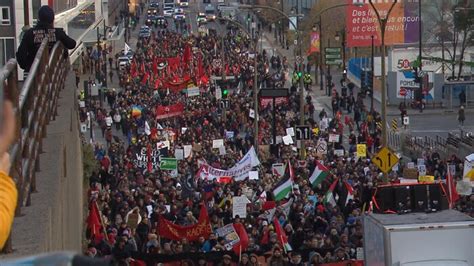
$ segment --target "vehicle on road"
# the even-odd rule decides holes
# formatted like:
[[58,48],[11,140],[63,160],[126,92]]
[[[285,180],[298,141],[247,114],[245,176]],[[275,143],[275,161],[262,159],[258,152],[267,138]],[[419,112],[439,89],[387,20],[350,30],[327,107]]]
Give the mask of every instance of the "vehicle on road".
[[150,2],[149,7],[152,8],[159,8],[160,4],[159,1],[155,0],[154,0]]
[[169,6],[164,7],[163,12],[163,16],[166,17],[172,17],[174,13],[174,4],[171,6],[173,7]]
[[[474,219],[463,213],[451,209],[428,213],[385,214],[372,214],[364,216],[363,226],[364,240],[365,265],[369,266],[380,265],[421,266],[463,266],[474,265],[474,254],[472,244],[474,237]],[[433,204],[444,204],[430,199]],[[421,200],[421,204],[429,204]]]
[[197,16],[197,22],[198,26],[203,25],[201,24],[206,24],[207,22],[206,14],[204,13],[199,13]]
[[157,15],[159,13],[159,9],[157,8],[150,7],[147,11],[147,15]]
[[154,25],[155,23],[156,25],[156,19],[155,15],[148,15],[145,21],[145,25],[150,27]]
[[179,6],[184,8],[189,6],[189,0],[178,0],[178,2]]
[[215,21],[217,17],[215,8],[212,4],[208,4],[207,6],[206,4],[205,10],[206,18],[208,22]]
[[176,8],[174,11],[173,19],[174,18],[176,20],[185,20],[186,18],[186,16],[183,9],[179,8]]
[[117,59],[118,61],[119,69],[120,71],[124,71],[127,67],[128,66],[130,65],[131,61],[129,57],[125,56],[122,56]]

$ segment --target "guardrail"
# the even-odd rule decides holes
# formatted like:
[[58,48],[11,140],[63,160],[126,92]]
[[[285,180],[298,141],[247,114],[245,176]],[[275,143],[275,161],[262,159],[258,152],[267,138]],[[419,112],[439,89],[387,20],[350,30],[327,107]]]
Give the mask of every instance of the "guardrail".
[[[15,216],[20,216],[22,207],[31,205],[31,193],[36,191],[36,172],[40,170],[39,155],[42,151],[42,141],[46,134],[46,126],[57,116],[57,104],[60,90],[64,88],[64,83],[69,67],[68,61],[64,54],[64,46],[59,42],[49,51],[48,42],[44,40],[39,49],[21,90],[18,89],[17,72],[17,63],[15,59],[10,59],[0,72],[1,88],[13,103],[17,122],[16,141],[10,150],[12,163],[10,174],[16,183],[18,191],[18,203]],[[11,251],[11,240],[9,240],[4,249],[5,253]]]

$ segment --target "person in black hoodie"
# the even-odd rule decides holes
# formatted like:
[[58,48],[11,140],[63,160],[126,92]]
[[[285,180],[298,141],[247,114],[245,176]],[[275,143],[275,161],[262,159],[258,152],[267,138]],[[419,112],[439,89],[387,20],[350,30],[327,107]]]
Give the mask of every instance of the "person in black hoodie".
[[56,42],[59,41],[68,49],[73,49],[76,45],[76,41],[67,35],[62,28],[54,28],[54,19],[55,15],[53,10],[49,6],[45,5],[40,8],[38,12],[38,22],[36,26],[28,30],[24,35],[16,54],[17,61],[21,68],[28,72],[30,69],[39,48],[43,40],[46,38],[48,39],[49,50],[51,50]]

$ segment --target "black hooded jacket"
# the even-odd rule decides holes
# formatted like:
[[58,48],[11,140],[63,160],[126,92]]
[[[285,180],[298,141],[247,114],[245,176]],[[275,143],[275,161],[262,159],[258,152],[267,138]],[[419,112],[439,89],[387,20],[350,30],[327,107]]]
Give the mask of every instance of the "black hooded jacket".
[[35,27],[27,31],[24,35],[16,54],[16,58],[20,67],[26,71],[29,71],[33,62],[37,52],[44,38],[48,38],[49,46],[50,52],[54,45],[57,41],[61,41],[64,46],[68,49],[73,49],[76,45],[76,41],[67,35],[62,28],[55,28],[50,24],[45,23],[40,21]]

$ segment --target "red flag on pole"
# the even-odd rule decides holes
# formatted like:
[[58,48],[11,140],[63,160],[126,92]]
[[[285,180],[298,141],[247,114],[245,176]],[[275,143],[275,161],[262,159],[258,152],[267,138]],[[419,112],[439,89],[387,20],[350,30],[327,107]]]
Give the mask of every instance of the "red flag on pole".
[[287,237],[285,232],[282,228],[277,218],[275,216],[273,222],[274,223],[275,231],[277,235],[278,240],[286,252],[291,251],[292,249],[288,241],[288,237]]
[[454,180],[453,179],[451,172],[449,169],[449,166],[448,166],[446,181],[448,188],[449,203],[450,209],[454,207],[454,203],[459,199],[459,195],[457,192]]
[[153,65],[152,67],[154,75],[156,76],[158,72],[158,65],[157,60],[155,55],[153,58]]
[[87,227],[90,231],[91,237],[96,236],[100,234],[101,225],[100,218],[100,213],[97,207],[97,205],[95,201],[90,204],[89,209],[89,214],[87,220]]
[[240,253],[244,251],[248,248],[249,242],[249,238],[245,228],[241,223],[234,223],[233,226],[236,232],[239,236],[240,240],[237,244],[233,246],[233,249],[236,254],[240,255]]

